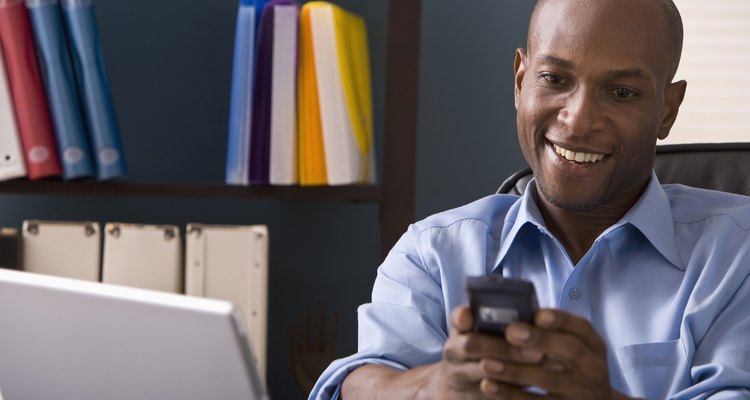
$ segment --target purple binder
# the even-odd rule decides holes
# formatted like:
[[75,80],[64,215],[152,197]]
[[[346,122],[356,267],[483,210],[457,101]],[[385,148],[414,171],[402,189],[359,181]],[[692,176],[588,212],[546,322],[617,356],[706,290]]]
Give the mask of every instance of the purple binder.
[[269,185],[271,113],[273,57],[275,6],[280,5],[295,5],[294,0],[271,0],[264,7],[261,16],[258,34],[257,47],[258,54],[253,97],[252,121],[251,126],[250,181],[252,185]]

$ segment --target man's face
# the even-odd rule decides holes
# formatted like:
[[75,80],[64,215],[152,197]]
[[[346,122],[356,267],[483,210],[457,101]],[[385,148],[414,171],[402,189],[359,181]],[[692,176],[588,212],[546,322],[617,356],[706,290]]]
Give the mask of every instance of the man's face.
[[671,58],[663,15],[656,2],[634,1],[571,0],[546,2],[533,23],[527,51],[519,50],[516,61],[516,101],[518,134],[522,150],[535,175],[540,196],[554,206],[573,211],[587,211],[601,207],[630,206],[639,197],[649,178],[652,169],[657,138],[665,138],[673,122],[684,91],[684,85],[678,88],[668,84]]

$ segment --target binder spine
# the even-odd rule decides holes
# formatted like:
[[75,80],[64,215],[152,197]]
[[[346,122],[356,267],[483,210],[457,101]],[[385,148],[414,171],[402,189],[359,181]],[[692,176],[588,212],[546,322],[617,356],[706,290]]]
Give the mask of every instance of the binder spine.
[[26,176],[26,167],[25,167],[19,133],[14,112],[10,90],[6,76],[6,70],[1,51],[0,53],[0,180],[7,180]]
[[106,180],[125,177],[126,173],[126,166],[110,87],[93,11],[92,0],[61,0],[65,25],[70,39],[72,56],[94,153],[98,180]]
[[55,129],[59,155],[62,162],[63,177],[67,180],[94,176],[94,169],[84,124],[80,102],[77,92],[76,83],[61,15],[57,0],[26,0],[36,41],[43,80]]
[[296,85],[298,44],[298,7],[292,0],[278,0],[274,9],[274,32],[273,67],[271,89],[270,144],[269,179],[270,185],[290,185],[299,183],[297,160],[298,156],[296,95],[298,90]]
[[202,225],[196,224],[189,224],[187,227],[186,250],[185,293],[189,295],[201,297],[205,296],[206,264],[206,249],[207,243],[206,234],[204,234]]
[[269,235],[267,226],[264,225],[252,226],[252,262],[248,276],[253,285],[253,289],[249,294],[248,302],[251,306],[249,321],[251,337],[255,337],[255,341],[258,345],[254,347],[257,362],[261,368],[262,374],[265,377],[267,362],[267,339],[268,333],[267,329],[268,319],[268,257]]
[[264,9],[260,19],[257,44],[257,60],[254,81],[253,109],[251,127],[250,182],[254,185],[269,185],[270,126],[271,102],[273,95],[271,91],[273,51],[273,24],[274,6],[270,2]]
[[28,14],[23,0],[0,0],[0,43],[5,60],[15,112],[29,178],[33,180],[48,177],[62,175],[46,98],[40,76]]
[[238,9],[236,28],[231,91],[229,124],[226,173],[226,184],[245,185],[249,184],[250,131],[251,127],[254,62],[255,24],[255,7],[253,1],[243,0]]

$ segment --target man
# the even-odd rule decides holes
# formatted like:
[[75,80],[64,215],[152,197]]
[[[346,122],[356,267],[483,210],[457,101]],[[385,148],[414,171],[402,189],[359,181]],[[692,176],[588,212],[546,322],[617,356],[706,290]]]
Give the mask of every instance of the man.
[[[750,398],[750,198],[674,185],[660,185],[652,170],[657,139],[665,139],[674,123],[686,89],[686,81],[672,82],[681,54],[682,30],[679,14],[670,0],[541,0],[532,15],[526,50],[518,49],[515,62],[515,92],[520,147],[535,176],[523,197],[496,195],[428,218],[411,226],[379,268],[371,303],[359,307],[359,353],[333,363],[320,379],[310,398],[532,399],[536,398],[601,399],[640,397],[659,399]],[[533,281],[542,309],[535,314],[533,324],[513,323],[502,337],[471,332],[473,319],[464,288],[466,276],[496,274]]]

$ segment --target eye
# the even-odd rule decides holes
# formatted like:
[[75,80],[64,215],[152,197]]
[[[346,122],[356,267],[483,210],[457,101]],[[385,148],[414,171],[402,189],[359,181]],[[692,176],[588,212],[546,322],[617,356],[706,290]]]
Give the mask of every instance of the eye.
[[639,94],[634,91],[626,88],[617,88],[610,90],[610,92],[609,93],[620,99],[631,99],[637,97],[638,95]]
[[549,73],[545,73],[541,74],[541,79],[542,79],[548,84],[557,86],[558,85],[563,85],[565,82],[563,78],[558,75],[553,74]]

